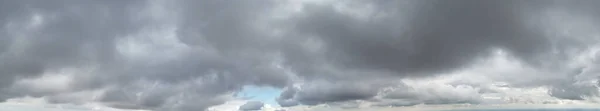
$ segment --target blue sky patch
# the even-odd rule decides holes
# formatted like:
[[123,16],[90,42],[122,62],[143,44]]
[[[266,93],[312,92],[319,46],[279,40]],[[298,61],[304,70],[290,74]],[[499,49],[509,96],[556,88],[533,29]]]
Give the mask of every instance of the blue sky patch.
[[240,98],[245,98],[249,100],[260,101],[266,103],[264,104],[269,104],[274,106],[278,106],[277,102],[275,100],[280,94],[283,91],[280,89],[269,87],[249,86],[245,86],[241,92],[238,96]]

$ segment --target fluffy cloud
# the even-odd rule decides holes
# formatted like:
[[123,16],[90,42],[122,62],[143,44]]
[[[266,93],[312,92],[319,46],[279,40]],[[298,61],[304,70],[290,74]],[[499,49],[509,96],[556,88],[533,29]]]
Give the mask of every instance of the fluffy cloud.
[[[353,0],[347,1],[335,0],[313,1],[309,0],[293,1],[261,0],[257,1],[198,0],[100,1],[79,1],[63,0],[55,1],[21,0],[23,1],[0,1],[0,100],[29,96],[40,97],[51,103],[98,103],[115,108],[134,109],[188,111],[206,110],[212,106],[222,104],[229,100],[246,85],[266,86],[284,89],[283,93],[276,100],[281,106],[310,105],[328,105],[350,108],[371,104],[375,106],[407,106],[419,104],[440,104],[471,103],[475,104],[506,103],[511,98],[525,99],[524,95],[543,95],[530,100],[561,100],[594,101],[598,96],[599,57],[598,15],[595,1],[560,1],[544,0],[522,1],[513,0],[503,1],[462,0],[448,1],[424,0],[389,1],[382,0],[364,1]],[[505,98],[499,100],[489,98]]]

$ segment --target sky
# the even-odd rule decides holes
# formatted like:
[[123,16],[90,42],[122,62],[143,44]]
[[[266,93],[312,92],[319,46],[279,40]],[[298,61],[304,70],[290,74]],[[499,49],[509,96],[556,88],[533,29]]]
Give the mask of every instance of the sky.
[[281,93],[282,91],[279,89],[274,88],[270,87],[263,87],[249,86],[245,86],[240,92],[238,96],[236,97],[241,98],[251,101],[260,101],[265,103],[266,104],[275,105],[273,106],[278,106],[277,102],[275,100]]
[[431,107],[438,105],[463,105],[472,106],[542,104],[575,106],[600,104],[600,12],[598,0],[397,0],[142,0],[0,0],[0,107],[19,105],[31,108],[41,106],[67,106],[83,110],[101,108],[119,111],[143,110],[148,111],[209,111],[303,109],[326,110],[365,110],[382,108]]

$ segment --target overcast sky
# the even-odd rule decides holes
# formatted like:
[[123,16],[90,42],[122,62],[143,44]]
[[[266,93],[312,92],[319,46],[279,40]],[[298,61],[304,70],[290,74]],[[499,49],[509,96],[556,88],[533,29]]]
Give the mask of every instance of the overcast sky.
[[223,106],[237,110],[251,110],[272,107],[288,108],[314,106],[325,106],[343,108],[398,107],[402,106],[452,104],[600,104],[600,11],[600,1],[596,0],[395,0],[50,0],[0,0],[0,101],[9,104],[34,100],[44,104],[68,104],[83,107],[90,104],[118,110],[199,111]]

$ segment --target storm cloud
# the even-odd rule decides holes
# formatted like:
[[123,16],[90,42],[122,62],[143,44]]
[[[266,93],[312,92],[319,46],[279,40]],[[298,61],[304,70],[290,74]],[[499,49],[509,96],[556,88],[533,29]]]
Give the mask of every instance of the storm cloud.
[[[574,88],[579,86],[564,86],[564,84],[572,84],[576,82],[562,77],[571,77],[576,76],[564,70],[577,70],[572,66],[566,65],[576,52],[588,50],[584,47],[596,44],[576,39],[598,39],[592,35],[572,35],[578,33],[570,33],[566,35],[550,32],[561,28],[548,28],[547,24],[561,24],[552,22],[573,22],[568,19],[557,21],[544,17],[568,16],[566,15],[544,15],[559,10],[565,12],[575,11],[587,17],[597,17],[586,5],[573,5],[578,3],[565,3],[554,1],[497,1],[460,0],[456,1],[380,1],[366,2],[358,1],[339,3],[346,5],[333,4],[325,4],[307,5],[305,11],[292,20],[297,23],[293,28],[299,36],[305,36],[320,47],[311,49],[305,49],[305,54],[299,53],[300,49],[289,53],[287,64],[300,75],[310,80],[321,79],[335,83],[339,83],[351,86],[354,93],[338,89],[344,87],[327,88],[328,84],[320,84],[322,88],[317,91],[328,92],[337,96],[321,96],[328,93],[314,93],[311,97],[323,99],[318,101],[305,101],[305,98],[311,98],[304,91],[310,92],[313,81],[307,82],[297,91],[295,99],[302,104],[312,105],[319,102],[332,102],[349,100],[364,100],[371,99],[386,87],[369,87],[375,89],[362,89],[351,84],[358,78],[361,82],[356,82],[361,85],[372,83],[366,81],[395,81],[381,78],[423,78],[453,73],[457,71],[466,70],[479,60],[486,59],[492,56],[499,50],[522,65],[538,73],[550,72],[547,77],[560,76],[559,78],[537,81],[528,80],[533,78],[522,78],[517,80],[529,81],[535,83],[523,83],[529,86],[549,86],[554,88],[549,92],[553,96],[566,99],[577,99],[584,95],[595,95],[598,91],[595,86],[562,93],[556,91],[566,87]],[[477,89],[473,89],[473,93],[435,97],[440,94],[424,95],[405,95],[404,99],[410,99],[414,96],[423,97],[404,103],[409,105],[418,103],[433,104],[462,103],[479,103]],[[343,7],[357,9],[349,11],[338,8]],[[564,83],[553,84],[549,81],[564,81]],[[586,21],[596,25],[598,21]],[[531,72],[531,76],[543,76]],[[578,28],[569,30],[575,31],[584,30]],[[467,95],[475,95],[475,97],[461,97]],[[365,13],[355,14],[350,11],[361,12]],[[337,99],[327,99],[348,95]],[[497,76],[507,75],[501,72]],[[281,103],[290,103],[290,99]],[[596,3],[590,1],[582,3]],[[288,98],[287,94],[281,98]],[[562,97],[571,95],[576,97]],[[365,90],[373,92],[361,92]],[[356,94],[364,96],[352,96]],[[528,72],[517,72],[521,74]]]
[[[270,1],[243,2],[225,1],[91,1],[34,1],[2,1],[3,10],[0,14],[2,22],[1,73],[2,98],[5,99],[27,95],[50,98],[50,102],[65,103],[73,103],[97,101],[117,108],[167,110],[203,110],[211,106],[220,104],[231,98],[226,95],[231,95],[247,84],[281,87],[287,84],[287,77],[278,74],[278,69],[271,66],[271,57],[263,55],[269,50],[253,46],[246,49],[237,42],[242,38],[259,41],[261,34],[249,35],[256,32],[252,23],[271,6]],[[84,100],[65,95],[90,90],[102,90],[100,94],[90,94]],[[67,81],[52,81],[53,77],[43,78],[47,76],[65,76]],[[62,89],[42,89],[48,87],[67,87]],[[30,78],[42,80],[31,82],[23,81]],[[39,87],[49,81],[58,83]],[[204,100],[198,103],[194,100]]]
[[[282,107],[326,104],[349,108],[360,106],[364,102],[371,102],[373,106],[408,106],[418,104],[447,104],[464,103],[479,104],[489,102],[483,96],[494,95],[511,96],[503,88],[525,88],[548,87],[546,95],[553,98],[584,101],[588,98],[599,96],[598,87],[598,45],[600,39],[596,30],[600,14],[596,12],[597,1],[511,0],[493,1],[471,0],[414,0],[394,1],[380,0],[364,1],[354,0],[294,1],[260,0],[235,1],[229,0],[139,0],[122,1],[64,0],[53,1],[31,0],[2,0],[0,7],[0,101],[27,96],[44,98],[51,103],[70,103],[79,104],[95,102],[115,108],[181,111],[192,111],[203,110],[230,100],[245,86],[249,85],[279,88],[284,91],[276,100]],[[462,74],[467,77],[457,77],[435,83],[430,79]],[[508,85],[499,86],[489,81],[503,82]],[[507,58],[496,59],[500,55]]]

